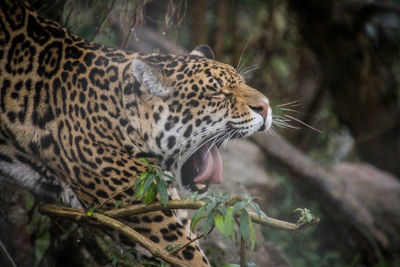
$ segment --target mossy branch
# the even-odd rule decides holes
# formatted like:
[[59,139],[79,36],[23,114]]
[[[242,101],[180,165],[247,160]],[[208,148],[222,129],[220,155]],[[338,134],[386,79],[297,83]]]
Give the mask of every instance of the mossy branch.
[[[108,210],[103,213],[94,212],[89,216],[85,210],[64,207],[51,204],[44,204],[39,207],[39,211],[44,214],[63,217],[79,222],[85,222],[96,225],[106,226],[119,232],[122,233],[147,250],[153,255],[175,266],[189,266],[182,261],[171,255],[164,249],[156,245],[148,239],[131,228],[116,219],[135,214],[141,214],[156,211],[179,209],[198,209],[207,203],[203,201],[183,200],[171,200],[165,205],[159,202],[154,202],[150,204],[137,204],[123,208]],[[300,232],[319,222],[319,218],[315,218],[311,221],[306,223],[291,223],[269,217],[265,218],[254,213],[256,212],[248,211],[249,216],[253,222],[262,225],[275,229],[293,232]],[[239,196],[233,196],[225,203],[231,206],[243,198]],[[242,212],[238,212],[234,217],[239,217]]]
[[[202,201],[182,200],[169,200],[167,205],[165,206],[159,202],[155,202],[150,204],[137,204],[128,207],[105,211],[104,214],[113,218],[122,218],[128,215],[139,214],[150,212],[163,210],[180,209],[198,209],[207,203]],[[266,219],[261,216],[259,216],[254,212],[248,211],[249,215],[253,222],[262,225],[269,227],[274,229],[287,231],[291,232],[295,232],[302,231],[319,222],[319,218],[314,218],[311,222],[307,223],[292,223],[276,219],[270,217]],[[226,202],[230,204],[225,206],[230,206],[236,203],[237,201],[242,200],[242,197],[234,195]],[[240,216],[240,212],[237,215],[238,218]]]

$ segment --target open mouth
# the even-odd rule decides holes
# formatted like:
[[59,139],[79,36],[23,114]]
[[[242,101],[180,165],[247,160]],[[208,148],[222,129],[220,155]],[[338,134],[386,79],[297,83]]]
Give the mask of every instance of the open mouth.
[[209,184],[220,184],[222,181],[222,169],[223,169],[221,156],[217,147],[221,144],[215,144],[212,140],[205,143],[192,154],[185,162],[182,167],[181,171],[182,183],[184,187],[189,187],[192,192],[197,191],[201,193],[207,192]]

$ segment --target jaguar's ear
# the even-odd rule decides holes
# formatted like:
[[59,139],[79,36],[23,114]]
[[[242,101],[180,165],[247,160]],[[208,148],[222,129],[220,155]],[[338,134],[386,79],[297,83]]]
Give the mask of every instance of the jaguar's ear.
[[189,54],[191,55],[195,55],[208,58],[214,60],[215,58],[214,52],[212,50],[208,45],[197,45],[194,50]]
[[162,97],[167,96],[170,91],[170,89],[165,80],[166,80],[162,72],[162,70],[150,65],[144,60],[136,58],[132,61],[131,65],[132,73],[136,79],[144,88],[148,92],[153,95]]

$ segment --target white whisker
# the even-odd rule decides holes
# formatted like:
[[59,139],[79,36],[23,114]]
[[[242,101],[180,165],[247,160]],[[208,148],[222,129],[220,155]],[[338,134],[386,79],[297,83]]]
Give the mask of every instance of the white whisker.
[[287,108],[279,108],[282,110],[286,111],[293,112],[301,114],[305,114],[302,112],[291,109]]
[[227,135],[227,133],[223,134],[221,134],[216,136],[216,137],[213,141],[209,147],[207,151],[204,155],[203,160],[205,156],[208,155],[208,154],[214,145],[217,143]]
[[269,133],[271,136],[278,137],[278,136],[274,130],[271,128],[273,127],[270,128],[266,131],[268,135]]
[[[222,130],[225,126],[225,122],[221,122],[211,126],[210,128],[206,128],[192,135],[189,139],[183,140],[183,142],[179,143],[178,146],[184,145],[185,143],[193,141],[199,138],[201,138],[208,134],[212,132],[218,132]],[[221,127],[222,126],[224,127]]]
[[241,65],[241,61],[245,51],[246,51],[247,47],[248,47],[248,43],[247,43],[244,48],[243,51],[242,51],[238,61],[237,67],[236,68],[239,73],[240,73],[240,70],[242,66]]
[[222,133],[218,133],[218,134],[212,137],[205,141],[199,146],[192,151],[188,156],[187,158],[191,158],[189,157],[193,155],[193,153],[194,153],[200,148],[204,145],[203,144],[207,143],[214,139],[215,142],[215,139],[219,137],[221,134]]
[[243,71],[242,71],[239,73],[243,76],[247,76],[245,75],[250,72],[261,68],[257,65],[253,65],[251,66],[246,67]]
[[276,107],[291,106],[293,106],[291,107],[297,106],[301,104],[301,100],[299,99],[291,102],[290,102],[282,104],[275,106]]
[[293,126],[285,122],[283,122],[273,121],[273,124],[278,126],[282,128],[290,128],[295,129],[297,130],[302,128],[294,126]]
[[317,129],[305,123],[300,120],[289,115],[284,114],[286,115],[285,116],[302,124],[308,127],[313,130],[317,131],[317,132],[322,134],[324,132],[322,131]]

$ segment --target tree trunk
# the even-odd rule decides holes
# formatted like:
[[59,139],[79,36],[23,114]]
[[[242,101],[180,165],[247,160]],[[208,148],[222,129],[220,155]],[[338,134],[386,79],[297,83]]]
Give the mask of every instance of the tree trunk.
[[220,0],[222,1],[218,1],[218,5],[216,15],[216,30],[214,36],[214,50],[215,56],[217,60],[221,60],[221,58],[223,54],[224,46],[226,41],[227,19],[227,0]]
[[188,6],[188,17],[190,24],[190,38],[194,46],[207,43],[207,27],[206,20],[207,4],[208,0],[196,0],[194,1],[190,1],[190,4]]
[[319,1],[315,0],[297,1],[290,0],[289,5],[292,11],[297,15],[300,34],[305,42],[315,54],[319,61],[324,77],[324,83],[332,96],[335,111],[340,121],[349,128],[354,138],[357,150],[363,159],[398,176],[400,175],[400,165],[398,161],[400,157],[400,125],[399,86],[395,80],[391,62],[387,58],[398,56],[398,47],[393,45],[394,49],[376,49],[375,44],[366,33],[365,29],[368,18],[365,13],[368,6],[350,6],[350,1],[345,0],[335,1]]

